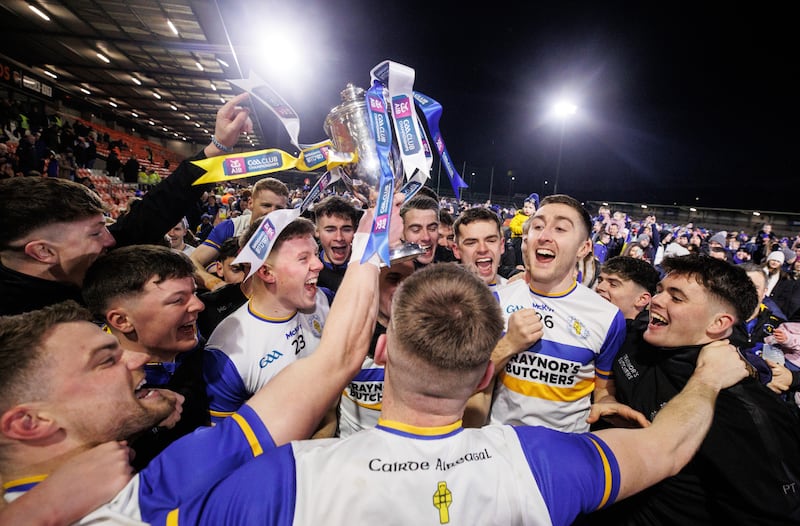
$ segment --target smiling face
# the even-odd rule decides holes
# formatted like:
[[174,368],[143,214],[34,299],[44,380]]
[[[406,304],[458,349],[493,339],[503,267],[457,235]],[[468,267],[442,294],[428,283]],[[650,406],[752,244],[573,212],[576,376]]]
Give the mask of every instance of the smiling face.
[[346,264],[350,257],[351,251],[351,246],[354,236],[355,230],[355,226],[350,219],[337,215],[326,215],[317,218],[316,222],[317,234],[326,260],[335,265],[342,265]]
[[99,256],[115,245],[115,240],[108,230],[102,213],[86,218],[69,222],[55,223],[42,228],[37,233],[39,238],[47,239],[57,257],[57,263],[50,272],[60,280],[78,285],[82,284],[88,268]]
[[576,263],[592,250],[592,244],[578,212],[570,206],[562,203],[549,203],[541,206],[532,218],[526,239],[527,271],[530,278],[530,285],[537,291],[547,293],[555,293],[567,290],[574,281]]
[[167,236],[169,240],[170,247],[177,250],[181,250],[185,247],[185,243],[184,239],[187,230],[182,220],[171,229],[168,231]]
[[155,391],[137,389],[145,380],[141,367],[147,358],[144,354],[123,351],[116,337],[107,333],[92,323],[80,321],[59,324],[53,327],[43,343],[41,352],[47,357],[48,369],[42,376],[47,379],[49,390],[46,403],[62,428],[79,443],[93,445],[104,441],[128,439],[135,433],[156,425],[172,412],[174,404]]
[[[150,279],[145,285],[141,293],[118,300],[135,334],[135,341],[154,357],[164,361],[172,361],[178,353],[189,351],[197,347],[198,339],[196,322],[199,314],[205,308],[202,302],[195,294],[196,283],[192,277],[172,278],[161,281],[157,276]],[[126,330],[127,339],[134,339]]]
[[253,194],[252,198],[251,219],[251,224],[273,211],[279,209],[285,209],[287,205],[287,196],[279,195],[270,190],[264,189]]
[[474,221],[467,224],[459,224],[458,241],[454,248],[454,253],[464,266],[474,272],[488,285],[495,281],[500,262],[501,256],[504,252],[505,246],[504,240],[494,221]]
[[434,260],[435,250],[439,236],[438,229],[439,223],[437,211],[428,209],[408,209],[403,216],[403,237],[405,241],[412,243],[417,243],[427,250],[426,252],[416,258],[419,263],[426,264],[430,263]]
[[317,245],[312,235],[291,238],[281,244],[276,253],[271,254],[268,259],[269,278],[274,284],[274,295],[287,315],[295,311],[312,309],[316,302],[317,280],[323,265],[317,254]]
[[601,271],[595,291],[602,297],[619,308],[626,319],[635,319],[641,310],[649,303],[650,295],[645,288],[638,284],[633,280],[624,278],[618,274],[605,272]]
[[713,299],[705,288],[693,276],[677,275],[670,273],[659,283],[656,295],[652,297],[650,305],[650,322],[644,336],[646,342],[659,347],[675,347],[708,343],[717,337],[721,329],[717,324],[719,314],[727,311],[718,300]]

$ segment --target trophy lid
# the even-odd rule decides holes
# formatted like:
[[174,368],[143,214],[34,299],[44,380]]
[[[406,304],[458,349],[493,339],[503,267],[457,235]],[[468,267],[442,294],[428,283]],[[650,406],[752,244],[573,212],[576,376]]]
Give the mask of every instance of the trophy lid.
[[344,90],[340,91],[341,100],[344,102],[351,102],[356,101],[363,100],[365,91],[363,88],[357,86],[352,83],[347,83]]

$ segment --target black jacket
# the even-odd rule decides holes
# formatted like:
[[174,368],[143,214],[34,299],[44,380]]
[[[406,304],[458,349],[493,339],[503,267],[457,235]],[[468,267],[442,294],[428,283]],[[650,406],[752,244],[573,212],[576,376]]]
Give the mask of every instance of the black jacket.
[[[161,244],[166,233],[181,220],[185,213],[200,197],[207,185],[192,186],[193,182],[204,173],[202,169],[191,164],[191,160],[203,159],[205,156],[202,151],[198,155],[182,162],[172,174],[150,190],[142,200],[135,201],[129,212],[108,228],[119,247],[140,244]],[[79,288],[76,286],[42,279],[19,273],[0,265],[0,315],[11,315],[31,311],[69,299],[73,299],[83,304]]]
[[[800,417],[797,406],[786,403],[755,379],[748,378],[719,394],[711,428],[695,457],[679,473],[640,493],[585,518],[587,524],[707,525],[712,524],[739,525],[796,525],[800,523]],[[665,349],[651,346],[642,339],[642,333],[626,342],[615,360],[614,371],[618,399],[643,413],[651,421],[660,408],[683,388],[694,370],[700,346]]]

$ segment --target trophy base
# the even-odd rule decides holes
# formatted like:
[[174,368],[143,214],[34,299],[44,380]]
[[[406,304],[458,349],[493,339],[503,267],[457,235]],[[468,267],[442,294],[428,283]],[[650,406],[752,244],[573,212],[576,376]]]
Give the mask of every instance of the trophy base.
[[[425,253],[427,251],[422,246],[416,243],[405,243],[398,247],[390,249],[390,259],[392,264],[405,261],[412,260]],[[383,261],[381,266],[385,266]]]

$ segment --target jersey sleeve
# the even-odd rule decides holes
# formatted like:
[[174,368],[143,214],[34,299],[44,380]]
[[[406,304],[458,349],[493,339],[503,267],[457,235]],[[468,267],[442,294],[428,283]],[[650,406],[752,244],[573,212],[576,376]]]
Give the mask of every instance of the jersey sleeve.
[[155,518],[168,512],[192,497],[204,491],[242,465],[268,451],[274,450],[276,446],[268,431],[254,410],[245,405],[235,414],[213,427],[204,427],[176,441],[157,456],[140,472],[139,504],[143,520],[149,523]]
[[571,524],[579,514],[592,512],[611,504],[615,501],[620,489],[620,478],[619,467],[612,451],[601,439],[590,433],[565,433],[539,426],[519,426],[514,428],[518,436],[524,453],[550,514],[552,524]]
[[203,374],[207,387],[210,414],[212,423],[217,423],[236,412],[253,394],[249,393],[236,366],[224,352],[218,349],[207,347],[204,352],[203,363]]
[[219,250],[224,242],[226,240],[234,235],[234,225],[232,220],[228,219],[221,222],[214,227],[206,239],[202,244],[210,247]]
[[608,379],[612,378],[612,369],[615,358],[625,339],[626,333],[626,325],[624,317],[621,311],[617,310],[616,314],[611,322],[609,329],[600,351],[595,361],[596,375],[601,378]]
[[296,495],[295,461],[291,444],[287,444],[242,466],[215,486],[176,507],[154,524],[217,524],[229,526],[247,526],[259,524],[267,524],[277,526],[288,526],[293,525]]

